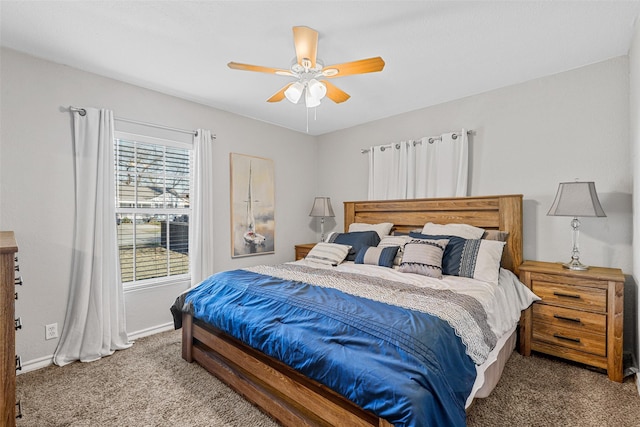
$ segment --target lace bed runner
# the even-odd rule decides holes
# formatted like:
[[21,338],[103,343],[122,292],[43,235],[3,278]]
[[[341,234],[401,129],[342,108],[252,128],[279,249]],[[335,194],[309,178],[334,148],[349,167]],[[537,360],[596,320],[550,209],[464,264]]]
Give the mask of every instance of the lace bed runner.
[[480,302],[470,296],[447,290],[418,287],[403,283],[360,274],[339,272],[327,269],[320,269],[294,264],[282,264],[274,266],[261,265],[242,269],[254,273],[276,277],[281,279],[301,282],[317,286],[336,289],[348,294],[433,315],[447,322],[461,339],[466,348],[466,352],[477,365],[484,363],[497,341],[497,337],[489,327],[486,313]]

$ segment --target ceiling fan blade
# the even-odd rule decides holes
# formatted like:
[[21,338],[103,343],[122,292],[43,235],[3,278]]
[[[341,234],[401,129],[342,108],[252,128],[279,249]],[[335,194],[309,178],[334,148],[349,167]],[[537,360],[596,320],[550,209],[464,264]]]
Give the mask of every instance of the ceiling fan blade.
[[228,67],[232,69],[266,73],[282,75],[289,76],[296,76],[288,70],[261,66],[240,63],[234,62],[228,62]]
[[310,63],[308,68],[312,68],[316,66],[316,61],[318,41],[318,32],[306,26],[298,26],[293,28],[294,45],[295,47],[297,60],[298,64],[304,66],[303,60],[308,59]]
[[350,97],[350,95],[340,89],[336,86],[325,80],[319,81],[326,86],[327,90],[326,96],[332,100],[336,103],[341,103],[347,101]]
[[380,57],[375,57],[335,65],[327,66],[322,69],[322,74],[328,78],[339,77],[357,74],[361,74],[380,71],[384,68],[385,64],[384,60]]
[[281,101],[285,98],[285,94],[283,93],[295,82],[290,82],[292,83],[287,84],[276,93],[267,100],[267,102],[277,102]]

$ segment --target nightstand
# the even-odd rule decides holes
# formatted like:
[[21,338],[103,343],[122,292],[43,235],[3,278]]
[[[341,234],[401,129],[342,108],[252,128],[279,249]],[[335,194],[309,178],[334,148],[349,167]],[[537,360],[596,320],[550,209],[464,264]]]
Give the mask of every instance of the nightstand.
[[611,381],[623,382],[623,309],[624,275],[620,269],[592,267],[585,271],[575,271],[566,269],[559,263],[527,261],[520,266],[520,280],[541,298],[522,314],[520,325],[520,351],[525,357],[535,351],[567,359],[606,370]]
[[306,256],[309,252],[316,244],[317,243],[310,243],[306,244],[303,244],[295,245],[295,261],[305,258]]

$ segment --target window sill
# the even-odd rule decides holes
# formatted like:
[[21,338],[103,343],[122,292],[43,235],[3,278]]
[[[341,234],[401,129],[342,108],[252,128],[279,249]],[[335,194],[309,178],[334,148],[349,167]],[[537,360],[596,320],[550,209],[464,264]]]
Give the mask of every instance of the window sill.
[[188,289],[190,285],[191,280],[189,275],[182,275],[160,280],[147,280],[138,282],[134,284],[125,284],[123,287],[123,291],[125,294],[127,293],[151,289],[155,289],[161,287],[171,286],[182,285],[184,289]]

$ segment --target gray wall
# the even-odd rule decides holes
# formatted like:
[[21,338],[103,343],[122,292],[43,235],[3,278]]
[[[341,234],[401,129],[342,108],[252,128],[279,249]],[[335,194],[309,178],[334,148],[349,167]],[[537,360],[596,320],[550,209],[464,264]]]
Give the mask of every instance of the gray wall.
[[[316,191],[316,141],[313,137],[201,105],[22,54],[11,50],[1,49],[1,73],[0,230],[15,230],[18,243],[21,271],[25,284],[19,291],[16,312],[22,319],[23,327],[17,334],[17,350],[28,369],[29,363],[48,362],[58,340],[44,340],[44,325],[56,322],[62,328],[68,296],[74,211],[74,198],[71,115],[65,109],[70,105],[113,109],[116,116],[185,129],[206,128],[218,136],[214,143],[215,193],[218,202],[214,213],[217,220],[213,238],[216,242],[215,265],[216,271],[261,263],[276,263],[294,260],[294,244],[313,241],[317,235],[308,216]],[[276,229],[275,254],[231,259],[230,253],[229,152],[241,153],[273,159],[276,179]],[[130,334],[141,334],[171,322],[169,307],[182,288],[178,286],[166,286],[151,290],[126,292],[127,330]]]

